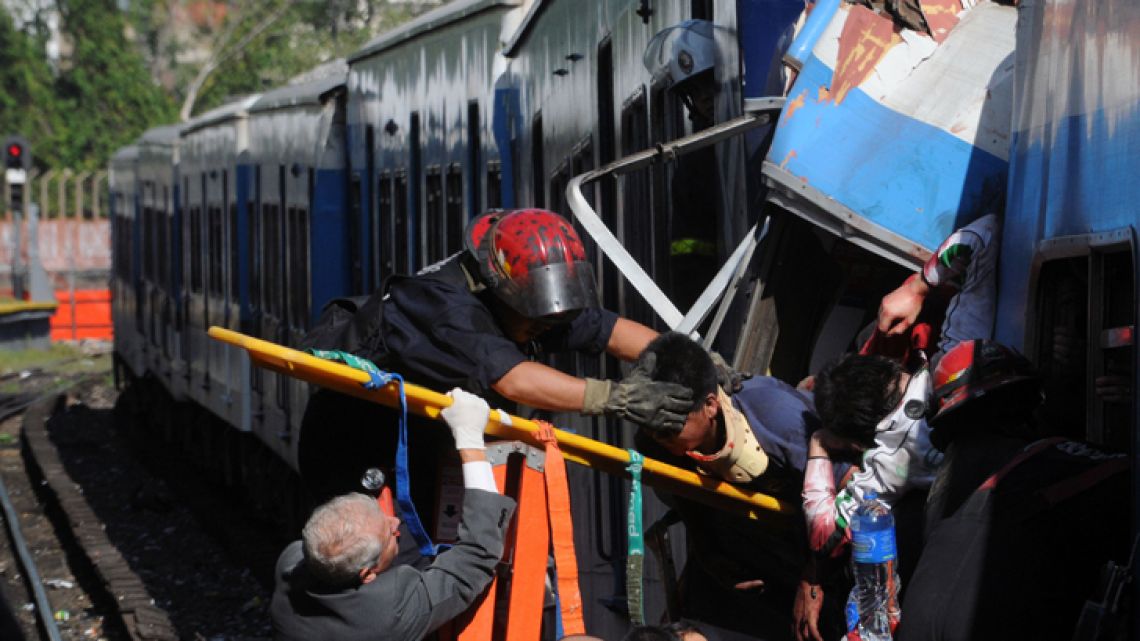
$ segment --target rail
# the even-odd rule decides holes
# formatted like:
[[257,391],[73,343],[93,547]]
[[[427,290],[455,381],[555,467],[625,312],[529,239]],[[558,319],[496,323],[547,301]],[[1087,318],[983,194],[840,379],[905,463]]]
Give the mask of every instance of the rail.
[[[371,379],[367,373],[342,364],[318,358],[300,351],[216,326],[208,330],[209,337],[245,350],[255,365],[369,401],[394,407],[399,405],[398,389],[394,383],[377,390],[368,390],[361,386]],[[769,514],[791,515],[797,512],[796,506],[768,495],[751,491],[705,475],[648,458],[644,462],[643,481],[652,486],[752,519],[760,519]],[[629,461],[628,451],[556,428],[555,435],[566,460],[613,475],[627,477],[625,467]],[[487,434],[500,438],[524,441],[537,447],[543,447],[534,436],[540,426],[533,421],[512,415],[500,410],[492,410],[486,430]],[[414,384],[406,384],[405,391],[409,411],[438,421],[440,411],[451,404],[451,399],[445,395]]]
[[772,122],[771,113],[781,111],[786,101],[782,96],[746,100],[744,115],[682,138],[635,153],[598,168],[573,177],[566,187],[567,202],[575,217],[601,250],[671,329],[692,334],[719,298],[722,302],[713,331],[702,341],[708,346],[732,297],[722,297],[725,291],[735,291],[744,275],[755,249],[767,231],[767,220],[759,233],[754,225],[687,314],[683,315],[615,236],[582,193],[582,186],[608,175],[619,175],[638,170],[655,162],[668,161]]

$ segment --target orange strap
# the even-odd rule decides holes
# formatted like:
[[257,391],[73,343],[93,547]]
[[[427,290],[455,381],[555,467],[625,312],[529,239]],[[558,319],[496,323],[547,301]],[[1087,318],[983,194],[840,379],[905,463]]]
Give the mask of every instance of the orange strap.
[[[455,628],[459,632],[453,636],[458,641],[484,641],[492,638],[496,600],[499,582],[496,574],[475,607],[470,608],[454,622]],[[503,494],[506,490],[506,483],[507,465],[493,467],[493,473],[498,490]],[[504,545],[504,556],[508,557],[511,553],[511,546]],[[452,635],[441,635],[441,638],[452,638]],[[512,535],[508,531],[508,538]]]
[[523,464],[519,469],[517,505],[516,510],[512,582],[508,599],[506,641],[533,641],[541,636],[545,578],[549,553],[548,515],[541,472]]
[[545,445],[545,469],[546,491],[553,551],[557,572],[558,598],[561,608],[563,635],[585,634],[582,600],[579,587],[578,568],[574,546],[573,527],[565,462],[559,447],[551,424],[538,420],[539,429],[536,435],[537,440]]

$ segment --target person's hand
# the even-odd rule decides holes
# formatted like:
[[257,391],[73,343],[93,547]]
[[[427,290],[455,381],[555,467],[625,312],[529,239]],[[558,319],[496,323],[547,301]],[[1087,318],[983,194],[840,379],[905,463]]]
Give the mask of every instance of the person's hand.
[[453,435],[458,450],[467,449],[485,450],[484,431],[489,417],[490,407],[483,398],[460,389],[456,388],[447,393],[453,400],[451,405],[441,410],[440,414],[448,425]]
[[815,375],[808,375],[801,380],[796,386],[796,389],[803,391],[814,391],[815,383]]
[[795,595],[793,614],[793,633],[797,641],[824,641],[819,629],[819,619],[823,601],[823,590],[818,584],[814,584],[805,579],[801,579]]
[[746,372],[734,369],[717,351],[710,351],[710,356],[715,367],[719,386],[726,392],[730,394],[740,391],[743,385],[743,381],[752,377],[751,373]]
[[1130,376],[1124,375],[1111,375],[1096,377],[1094,381],[1096,395],[1099,400],[1109,403],[1127,403],[1131,402],[1132,396],[1132,380]]
[[634,369],[621,382],[611,382],[608,396],[604,404],[605,413],[629,420],[656,431],[666,433],[679,433],[683,427],[694,401],[692,391],[685,386],[679,384],[652,380],[650,373],[654,370],[656,354],[650,353],[645,355]]
[[929,292],[929,288],[917,273],[908,278],[900,287],[888,294],[882,299],[878,314],[877,327],[879,331],[889,336],[900,335],[906,332],[914,323],[921,310],[926,296]]

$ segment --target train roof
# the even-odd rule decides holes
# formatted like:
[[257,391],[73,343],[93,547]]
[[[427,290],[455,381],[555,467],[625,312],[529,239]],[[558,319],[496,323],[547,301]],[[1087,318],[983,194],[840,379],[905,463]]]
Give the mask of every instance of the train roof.
[[347,72],[340,72],[325,77],[310,81],[278,88],[263,94],[249,109],[250,113],[262,112],[304,105],[320,105],[331,95],[343,89],[347,76]]
[[391,31],[377,37],[347,59],[350,64],[392,48],[426,33],[436,30],[463,19],[496,7],[517,7],[522,0],[458,0],[433,10]]
[[502,53],[506,56],[512,56],[525,39],[539,16],[550,3],[546,0],[535,0],[530,6],[526,14],[515,28],[512,35],[504,43]]
[[137,145],[128,145],[117,150],[111,157],[111,163],[127,163],[135,161],[140,153]]
[[171,125],[164,125],[152,128],[144,132],[140,137],[137,144],[138,146],[147,145],[173,145],[178,139],[184,126],[180,124],[173,124]]
[[252,94],[238,99],[206,112],[190,120],[183,126],[182,135],[190,134],[207,127],[239,117],[246,114],[254,103],[260,98],[260,94]]

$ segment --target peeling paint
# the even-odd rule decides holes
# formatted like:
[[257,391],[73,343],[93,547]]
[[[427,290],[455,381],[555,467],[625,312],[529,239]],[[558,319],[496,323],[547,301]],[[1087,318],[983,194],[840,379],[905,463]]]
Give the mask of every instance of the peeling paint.
[[820,85],[818,92],[818,96],[817,100],[820,102],[825,102],[830,100],[831,94],[829,90],[826,86]]
[[807,90],[805,89],[799,93],[796,97],[785,105],[782,117],[780,120],[778,127],[782,127],[786,121],[791,119],[795,112],[804,106],[806,101],[806,96]]
[[943,42],[950,32],[959,22],[959,14],[963,8],[960,0],[922,0],[921,7],[934,40],[939,43]]
[[790,150],[787,154],[783,160],[779,163],[779,167],[786,170],[786,166],[791,160],[797,156],[797,152],[794,150]]
[[890,49],[902,41],[896,30],[893,20],[888,16],[880,15],[859,5],[854,5],[851,9],[842,30],[839,41],[839,50],[831,90],[836,104],[841,104],[849,91],[857,87],[868,77]]

